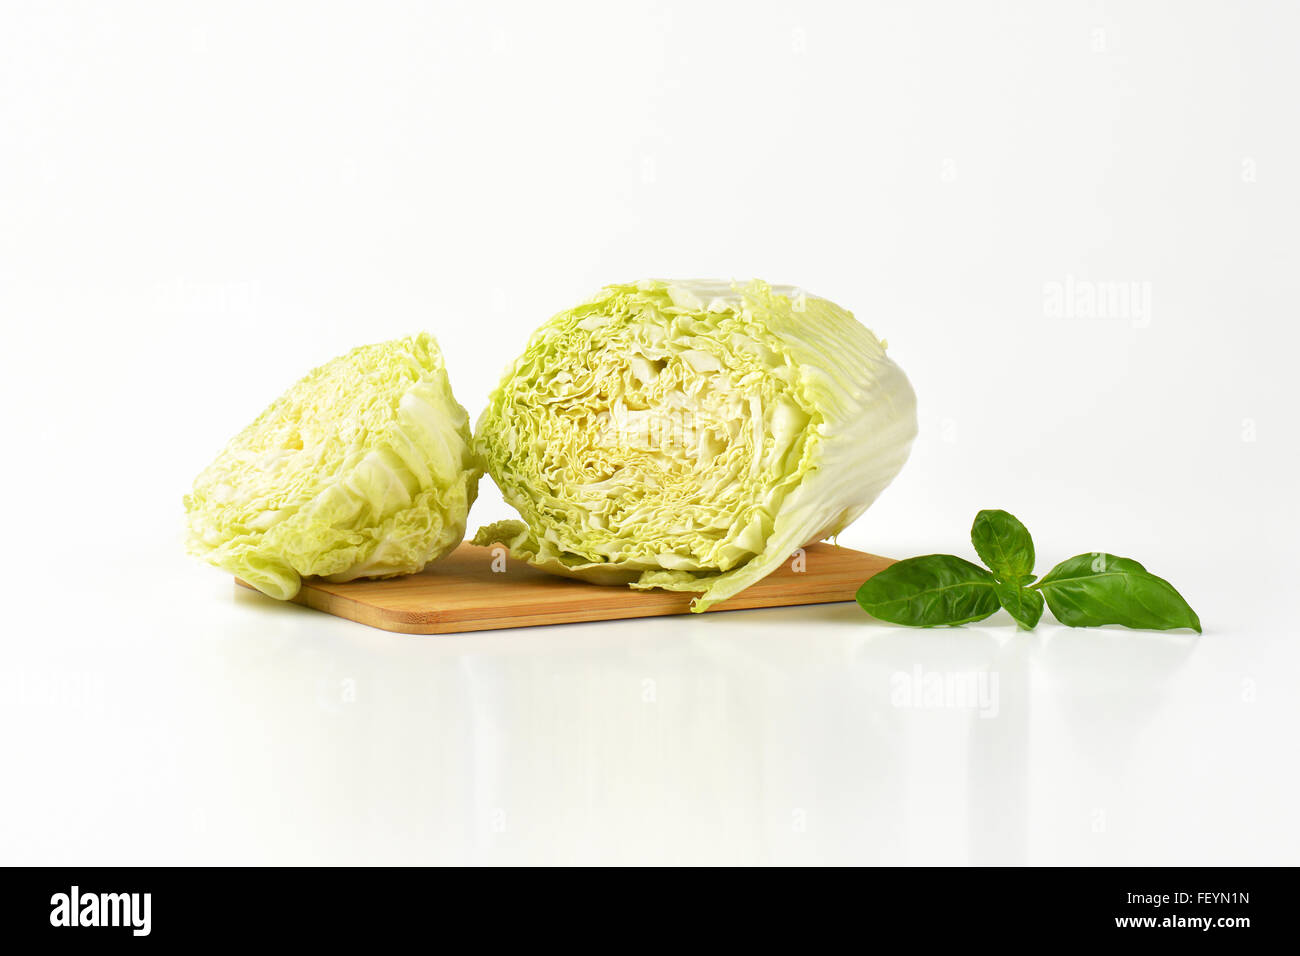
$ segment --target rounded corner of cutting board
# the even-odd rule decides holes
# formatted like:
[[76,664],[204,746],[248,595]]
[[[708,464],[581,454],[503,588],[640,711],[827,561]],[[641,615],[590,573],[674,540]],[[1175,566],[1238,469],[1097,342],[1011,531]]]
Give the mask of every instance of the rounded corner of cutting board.
[[[305,578],[300,591],[286,602],[394,633],[419,634],[447,633],[459,630],[458,626],[446,623],[444,610],[437,608],[402,608],[360,600],[345,593],[337,593],[347,585],[330,585],[316,578]],[[256,592],[256,588],[237,576],[234,581],[237,586]]]

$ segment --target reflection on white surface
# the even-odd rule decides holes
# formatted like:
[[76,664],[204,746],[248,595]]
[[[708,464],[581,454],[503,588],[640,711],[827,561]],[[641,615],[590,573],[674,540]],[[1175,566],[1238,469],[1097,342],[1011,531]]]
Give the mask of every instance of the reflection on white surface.
[[[1294,718],[1294,707],[1280,695],[1250,696],[1220,655],[1234,649],[1232,635],[1163,635],[1047,627],[1024,635],[998,617],[978,628],[914,631],[869,622],[853,604],[433,637],[391,635],[228,587],[216,574],[195,568],[187,589],[140,629],[105,642],[91,630],[30,647],[5,676],[5,762],[12,806],[0,835],[4,862],[913,863],[1166,863],[1279,861],[1293,857],[1297,844],[1287,807],[1294,794],[1295,767],[1275,754],[1269,729]],[[212,611],[197,623],[187,608]]]

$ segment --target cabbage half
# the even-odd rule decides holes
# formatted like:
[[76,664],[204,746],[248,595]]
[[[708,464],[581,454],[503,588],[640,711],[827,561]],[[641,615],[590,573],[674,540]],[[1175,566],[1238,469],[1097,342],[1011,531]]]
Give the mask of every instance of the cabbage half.
[[301,576],[316,575],[337,581],[412,573],[452,550],[461,542],[482,469],[472,450],[467,412],[454,400],[439,348],[431,335],[422,334],[385,343],[361,347],[309,373],[244,429],[198,477],[184,503],[188,513],[190,550],[275,598],[290,599],[299,591]]
[[692,609],[700,612],[766,576],[802,546],[836,534],[858,517],[901,470],[917,430],[914,390],[879,340],[842,308],[794,289],[753,282],[743,287],[719,281],[647,281],[607,287],[587,303],[553,317],[538,330],[491,396],[474,438],[487,469],[523,521],[498,522],[478,530],[475,544],[505,543],[512,555],[545,570],[601,583],[701,592]]

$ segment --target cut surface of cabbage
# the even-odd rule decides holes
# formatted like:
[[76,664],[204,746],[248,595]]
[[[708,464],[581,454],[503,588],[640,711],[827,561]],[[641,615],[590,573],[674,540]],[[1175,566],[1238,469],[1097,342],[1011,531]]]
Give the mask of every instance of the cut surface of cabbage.
[[505,543],[513,555],[545,570],[601,583],[699,592],[692,609],[702,611],[769,574],[798,548],[840,532],[869,506],[903,466],[917,429],[914,390],[879,340],[848,312],[824,299],[756,281],[743,285],[712,280],[644,281],[607,287],[592,299],[545,322],[505,374],[478,423],[475,445],[506,500],[523,520],[498,522],[478,530],[476,544]]
[[472,449],[467,412],[455,401],[437,342],[427,333],[359,348],[312,371],[293,386],[238,435],[198,477],[186,499],[189,550],[275,598],[290,599],[298,593],[302,576],[315,575],[338,581],[416,572],[461,544],[482,469]]

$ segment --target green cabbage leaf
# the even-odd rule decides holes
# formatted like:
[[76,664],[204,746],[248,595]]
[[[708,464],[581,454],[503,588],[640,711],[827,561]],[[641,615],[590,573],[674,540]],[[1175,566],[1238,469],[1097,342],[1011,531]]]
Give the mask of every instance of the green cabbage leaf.
[[365,577],[384,577],[417,571],[460,545],[483,468],[473,450],[467,412],[454,399],[440,350],[432,336],[423,334],[359,348],[312,371],[272,404],[199,475],[184,502],[188,516],[188,549],[278,600],[295,597],[303,576],[320,576],[336,582]]
[[475,448],[520,521],[500,521],[477,531],[475,544],[503,543],[513,556],[548,571],[599,583],[699,592],[691,608],[699,612],[741,591],[785,562],[797,548],[839,533],[867,508],[903,467],[917,429],[915,396],[907,379],[876,337],[840,306],[792,288],[702,280],[645,281],[607,287],[584,304],[554,316],[537,331],[495,389],[476,429]]

